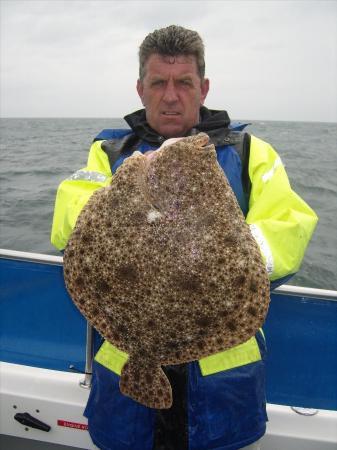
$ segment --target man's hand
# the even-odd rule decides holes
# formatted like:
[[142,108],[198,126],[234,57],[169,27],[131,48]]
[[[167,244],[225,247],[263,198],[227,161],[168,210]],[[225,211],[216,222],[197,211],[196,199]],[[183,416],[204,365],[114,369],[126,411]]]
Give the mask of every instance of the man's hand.
[[[179,137],[177,138],[172,138],[165,140],[161,146],[160,146],[158,150],[162,149],[163,148],[168,145],[170,145],[182,139],[183,139],[183,137]],[[151,150],[144,152],[145,157],[146,156],[150,159],[154,157],[156,152],[157,151]]]

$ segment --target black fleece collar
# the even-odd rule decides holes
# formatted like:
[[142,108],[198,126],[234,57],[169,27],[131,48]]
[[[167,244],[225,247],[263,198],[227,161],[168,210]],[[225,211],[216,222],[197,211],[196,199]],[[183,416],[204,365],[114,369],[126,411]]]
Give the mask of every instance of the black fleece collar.
[[[187,135],[195,134],[202,131],[207,133],[209,135],[210,139],[214,145],[219,145],[223,143],[225,137],[228,135],[229,131],[228,127],[230,123],[230,119],[226,111],[212,110],[202,106],[200,109],[200,123],[195,126]],[[165,139],[164,137],[158,134],[155,130],[151,128],[146,119],[145,109],[141,109],[123,117],[130,127],[139,138],[153,145],[161,144]]]

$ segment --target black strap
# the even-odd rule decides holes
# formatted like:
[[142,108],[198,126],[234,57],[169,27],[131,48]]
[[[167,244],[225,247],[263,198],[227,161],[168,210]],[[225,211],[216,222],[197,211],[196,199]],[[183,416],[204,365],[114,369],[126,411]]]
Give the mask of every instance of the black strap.
[[[210,130],[208,133],[211,142],[216,146],[221,146],[226,145],[234,147],[240,158],[242,166],[242,173],[241,177],[243,189],[245,195],[248,203],[250,197],[251,187],[251,181],[249,175],[249,168],[250,146],[251,139],[249,134],[241,131],[236,131],[228,129],[222,130]],[[192,128],[192,134],[197,134],[198,130]]]
[[187,363],[186,364],[173,365],[162,367],[168,378],[172,387],[173,403],[170,409],[157,410],[155,416],[154,437],[152,450],[188,450],[189,446],[188,439],[188,422],[187,399],[188,369]]
[[249,168],[250,148],[251,138],[248,133],[240,133],[241,137],[239,142],[235,143],[234,146],[236,150],[240,157],[242,165],[242,173],[241,177],[243,189],[245,195],[247,199],[247,204],[249,201],[252,186],[250,177],[249,176]]
[[122,138],[118,138],[114,139],[106,140],[101,143],[101,147],[103,151],[107,154],[111,170],[114,164],[120,156],[120,155],[128,152],[132,153],[136,148],[139,142],[138,136],[132,133],[127,135]]

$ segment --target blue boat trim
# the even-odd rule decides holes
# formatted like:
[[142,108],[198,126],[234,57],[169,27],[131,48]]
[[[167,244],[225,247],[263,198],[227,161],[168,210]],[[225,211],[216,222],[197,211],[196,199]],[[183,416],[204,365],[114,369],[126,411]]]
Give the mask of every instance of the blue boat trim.
[[79,371],[84,372],[85,366],[86,321],[81,315],[71,300],[65,288],[63,277],[63,269],[62,265],[0,258],[0,281],[1,285],[0,322],[1,329],[0,352],[0,360],[13,363],[56,370],[68,371],[71,365]]
[[[0,350],[0,360],[7,362],[68,372],[71,365],[80,371],[85,372],[87,323],[72,302],[65,288],[62,270],[62,258],[58,257],[0,250],[1,313],[0,318],[1,333]],[[287,286],[283,286],[272,292],[271,303],[264,329],[269,349],[267,363],[267,401],[272,403],[310,408],[337,410],[337,292],[333,291]]]

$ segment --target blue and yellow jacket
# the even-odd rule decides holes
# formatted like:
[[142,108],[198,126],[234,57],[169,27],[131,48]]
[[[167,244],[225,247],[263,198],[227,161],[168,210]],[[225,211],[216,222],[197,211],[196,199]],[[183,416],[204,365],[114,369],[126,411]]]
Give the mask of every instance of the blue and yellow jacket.
[[[88,418],[90,434],[94,442],[102,449],[131,450],[204,450],[212,449],[235,450],[250,444],[260,438],[265,432],[266,423],[264,358],[266,349],[263,335],[261,331],[247,342],[233,348],[188,364],[168,367],[165,370],[173,388],[173,406],[170,411],[157,411],[149,409],[122,395],[119,390],[119,376],[128,356],[107,342],[103,343],[95,357],[93,384],[85,414]],[[307,204],[292,190],[281,159],[269,144],[253,136],[241,133],[242,125],[230,125],[227,113],[201,108],[202,121],[192,132],[206,131],[216,146],[217,158],[229,181],[263,256],[272,285],[279,284],[298,270],[317,221],[317,216]],[[103,130],[94,141],[90,149],[87,166],[61,183],[57,193],[51,239],[54,246],[60,250],[64,249],[80,212],[94,191],[110,184],[114,173],[119,166],[136,149],[142,152],[160,147],[163,139],[147,126],[143,109],[125,117],[132,129],[114,130]]]

